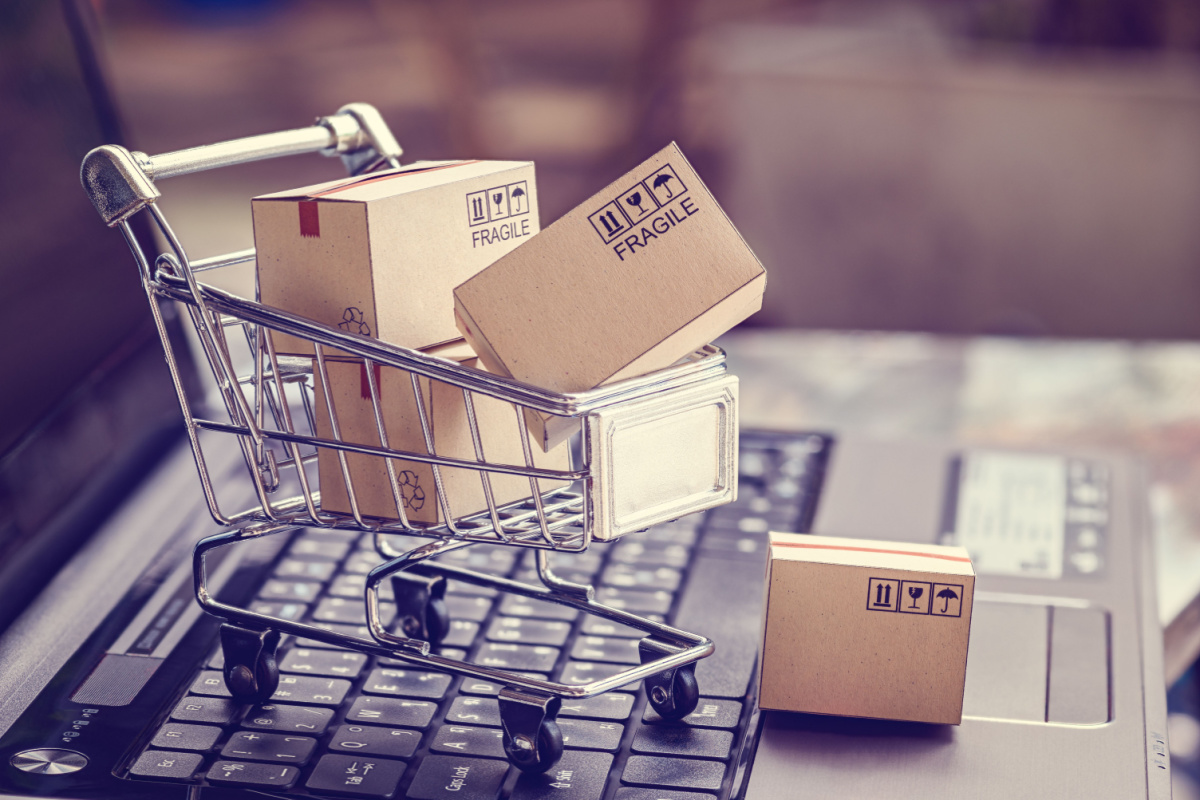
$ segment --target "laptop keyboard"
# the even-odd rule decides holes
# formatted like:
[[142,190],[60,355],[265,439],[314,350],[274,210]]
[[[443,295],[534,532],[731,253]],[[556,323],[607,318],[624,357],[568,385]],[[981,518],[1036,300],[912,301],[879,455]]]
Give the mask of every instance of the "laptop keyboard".
[[[817,434],[742,432],[738,502],[574,554],[554,554],[551,562],[560,577],[594,585],[599,601],[712,637],[718,651],[695,668],[701,695],[696,711],[679,722],[663,722],[650,708],[638,683],[587,700],[564,700],[558,718],[566,748],[561,760],[544,775],[526,775],[508,765],[502,747],[496,684],[411,667],[404,662],[338,649],[310,639],[290,639],[279,649],[280,687],[269,703],[248,707],[232,702],[224,685],[220,652],[203,667],[127,772],[130,778],[237,787],[276,794],[392,798],[483,800],[557,797],[575,800],[642,800],[728,797],[750,720],[767,530],[808,531],[832,440]],[[564,607],[451,581],[446,600],[454,622],[438,653],[571,684],[584,684],[637,664],[639,631]],[[379,562],[369,534],[313,530],[297,534],[260,587],[252,610],[366,638],[363,597],[365,574]],[[479,545],[448,553],[439,561],[537,583],[531,550]],[[395,609],[385,604],[385,623]]]

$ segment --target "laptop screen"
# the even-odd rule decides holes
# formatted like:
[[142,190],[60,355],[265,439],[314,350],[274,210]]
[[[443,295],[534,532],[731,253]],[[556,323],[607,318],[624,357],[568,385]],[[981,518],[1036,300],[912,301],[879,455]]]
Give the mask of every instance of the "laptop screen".
[[119,125],[97,59],[88,2],[7,4],[0,14],[0,88],[3,176],[0,182],[0,248],[0,347],[5,371],[0,393],[0,629],[6,612],[15,612],[55,565],[51,552],[80,542],[133,477],[131,463],[144,460],[170,424],[179,425],[168,378],[133,260],[119,231],[106,229],[80,186],[79,171],[82,158],[92,147],[121,140]]

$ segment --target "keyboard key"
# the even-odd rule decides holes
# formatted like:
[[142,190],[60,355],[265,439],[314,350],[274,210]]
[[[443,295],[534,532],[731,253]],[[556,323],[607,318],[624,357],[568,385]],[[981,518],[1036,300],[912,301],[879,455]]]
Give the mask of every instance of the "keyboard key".
[[430,699],[440,699],[446,694],[453,677],[443,673],[412,670],[380,668],[372,671],[361,690],[367,694],[372,694]]
[[[581,632],[586,636],[600,636],[616,638],[625,638],[640,639],[646,637],[647,633],[638,629],[619,623],[613,622],[596,615],[587,615],[581,628]],[[657,621],[662,619],[657,615],[641,615]]]
[[226,686],[222,672],[214,671],[202,671],[193,682],[189,690],[192,694],[220,697],[231,697],[231,693]]
[[730,731],[696,728],[674,725],[650,726],[639,727],[632,744],[632,752],[659,755],[682,755],[708,758],[727,759],[733,746],[734,736]]
[[[490,696],[496,697],[504,685],[473,678],[464,678],[459,688],[460,693],[468,695]],[[518,674],[538,680],[548,680],[547,676],[543,674],[518,672]]]
[[214,697],[189,696],[182,699],[171,713],[171,719],[178,721],[208,723],[220,725],[227,725],[231,723],[240,707],[229,698]]
[[277,618],[293,621],[301,620],[307,613],[310,607],[308,603],[292,602],[268,601],[258,600],[250,603],[248,609],[254,613]]
[[647,540],[630,540],[621,541],[614,549],[610,558],[612,562],[620,562],[650,568],[665,567],[684,570],[690,559],[690,548],[676,543]]
[[[364,640],[370,643],[376,642],[365,625],[350,625],[317,621],[311,621],[307,624],[317,628],[341,635]],[[296,640],[296,645],[303,648],[338,649],[340,645],[326,643],[305,637],[301,637]]]
[[485,636],[490,641],[561,647],[565,642],[571,631],[571,625],[567,622],[502,616],[494,619],[489,626]]
[[704,792],[698,792],[656,789],[649,789],[638,787],[620,787],[612,800],[716,800],[716,795]]
[[602,587],[596,593],[597,601],[615,608],[638,614],[651,614],[666,615],[670,609],[675,596],[671,592],[659,591],[642,591],[630,589],[620,589],[612,587]]
[[299,776],[299,771],[296,767],[277,764],[249,763],[222,760],[214,763],[205,776],[206,780],[214,784],[235,786],[248,788],[271,787],[285,788],[291,786]]
[[508,771],[508,765],[506,761],[443,755],[429,755],[424,758],[407,793],[407,798],[414,800],[494,800],[499,792]]
[[329,750],[364,755],[383,756],[402,759],[410,758],[415,752],[421,741],[422,735],[414,730],[380,727],[372,725],[342,725],[335,731],[328,746]]
[[[310,539],[303,537],[291,545],[289,552],[290,557],[299,560],[309,560],[340,561],[346,557],[353,545],[349,542],[345,541]],[[376,564],[381,561],[377,555],[375,559]]]
[[574,621],[580,612],[571,607],[510,594],[505,596],[500,605],[500,614],[507,616],[524,617],[564,621],[569,622]]
[[681,545],[685,547],[690,547],[694,545],[697,539],[697,526],[700,521],[695,514],[675,523],[658,526],[638,536],[645,541],[663,542]]
[[457,697],[453,701],[445,716],[446,722],[496,727],[500,727],[500,717],[498,700],[484,697]]
[[687,582],[681,594],[674,625],[683,630],[700,631],[720,644],[714,654],[698,662],[695,670],[701,693],[707,697],[738,699],[745,695],[757,657],[763,596],[762,587],[764,564],[759,562],[700,555],[692,566]]
[[281,579],[305,579],[326,582],[331,579],[336,568],[336,564],[328,561],[320,561],[286,558],[275,568],[274,577]]
[[280,678],[279,687],[272,696],[271,701],[336,707],[341,704],[351,687],[350,682],[344,679],[291,675],[284,674]]
[[447,595],[445,599],[451,618],[471,621],[479,623],[484,621],[490,612],[493,602],[490,598],[456,595]]
[[315,601],[322,589],[322,584],[314,582],[276,579],[270,579],[264,584],[257,595],[262,599],[306,603]]
[[634,695],[623,692],[612,691],[586,699],[575,699],[565,698],[561,701],[560,716],[589,718],[603,720],[624,720],[629,717],[634,703]]
[[552,670],[557,661],[561,651],[556,647],[491,642],[487,642],[479,647],[475,655],[475,662],[485,666],[511,670],[546,672]]
[[317,744],[316,739],[306,736],[289,735],[251,731],[241,731],[233,734],[221,751],[221,756],[230,759],[287,763],[302,765],[308,762]]
[[[570,661],[562,670],[560,677],[560,682],[570,685],[584,685],[600,679],[610,677],[616,674],[627,670],[626,666],[604,663],[577,661]],[[624,687],[627,691],[640,685],[640,680]]]
[[611,565],[604,570],[600,581],[602,585],[624,588],[634,588],[646,590],[661,590],[674,593],[679,587],[683,576],[679,570],[668,567],[640,567],[636,565],[618,562]]
[[602,750],[614,752],[618,749],[625,727],[619,723],[567,718],[560,716],[556,721],[563,735],[565,746],[569,748]]
[[299,733],[318,736],[325,732],[334,714],[333,709],[279,704],[265,704],[253,708],[242,721],[241,726],[244,729]]
[[406,767],[405,762],[371,757],[330,754],[322,757],[305,784],[306,788],[315,792],[330,792],[362,797],[389,798],[393,797]]
[[198,751],[206,751],[211,749],[222,732],[221,728],[212,726],[167,722],[157,733],[151,743],[151,746],[177,750]]
[[383,562],[382,558],[373,551],[363,551],[354,553],[342,566],[340,571],[344,573],[365,575],[377,566]]
[[577,638],[570,655],[572,659],[631,665],[641,664],[637,639],[612,639],[599,637],[586,636]]
[[[366,575],[350,573],[338,575],[327,591],[326,595],[359,600],[364,603],[366,583]],[[390,602],[394,600],[394,595],[391,580],[385,580],[378,585],[380,600]]]
[[447,584],[447,593],[451,594],[476,596],[492,598],[496,597],[499,593],[497,589],[457,580],[449,580]]
[[[708,698],[701,698],[695,711],[678,722],[669,724],[684,724],[696,727],[731,729],[737,729],[743,708],[741,702],[730,700],[720,700]],[[664,722],[648,703],[641,719],[648,724],[658,724]]]
[[362,696],[355,699],[346,717],[346,722],[421,729],[428,727],[438,706],[428,701],[381,697]]
[[170,780],[188,780],[203,764],[203,756],[196,753],[188,753],[148,750],[140,755],[130,771],[133,775],[146,778]]
[[[366,625],[366,611],[365,600],[361,598],[326,597],[320,601],[313,613],[313,619],[322,622],[335,623],[351,625]],[[380,614],[382,624],[386,627],[392,623],[396,614],[395,604],[385,603],[380,603]]]
[[515,785],[509,800],[547,800],[551,798],[564,798],[568,800],[599,800],[603,797],[608,774],[614,758],[606,753],[579,751],[566,751],[560,761],[543,774],[521,774]]
[[449,631],[441,643],[442,647],[468,648],[473,644],[478,634],[480,627],[480,623],[467,620],[452,619]]
[[431,751],[445,753],[458,753],[463,755],[496,758],[506,758],[503,748],[503,733],[501,729],[481,727],[453,725],[442,725],[430,746]]
[[512,548],[478,545],[460,549],[437,557],[436,562],[499,576],[507,576],[515,565],[518,552]]
[[718,790],[721,786],[726,768],[723,762],[653,756],[631,756],[628,760],[621,778],[623,783],[669,788]]
[[299,648],[295,647],[288,651],[280,663],[280,672],[353,679],[360,674],[367,661],[367,656],[361,653],[344,650]]

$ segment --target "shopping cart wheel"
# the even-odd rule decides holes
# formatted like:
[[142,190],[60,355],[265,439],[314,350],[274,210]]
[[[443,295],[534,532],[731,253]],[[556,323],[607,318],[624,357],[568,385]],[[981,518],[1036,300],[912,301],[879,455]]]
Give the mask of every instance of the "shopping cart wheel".
[[[665,720],[676,720],[681,719],[694,711],[698,703],[699,690],[694,671],[694,664],[686,664],[648,677],[644,680],[648,699],[653,709]],[[639,653],[642,665],[682,651],[681,647],[648,637],[639,641]]]
[[510,762],[523,772],[538,774],[546,772],[561,758],[564,748],[564,740],[560,729],[554,719],[561,704],[559,698],[506,687],[500,692],[499,701],[504,750]]
[[280,678],[275,652],[281,639],[278,630],[252,631],[229,624],[223,624],[220,632],[224,662],[224,676],[226,684],[234,700],[244,703],[257,703],[266,701],[276,692]]
[[405,636],[426,641],[435,646],[443,640],[449,631],[451,623],[451,617],[444,597],[447,583],[444,577],[401,572],[391,576],[400,628]]
[[669,681],[655,682],[654,677],[646,680],[648,699],[655,712],[665,720],[679,720],[693,712],[698,705],[699,693],[698,683],[692,665],[677,668]]

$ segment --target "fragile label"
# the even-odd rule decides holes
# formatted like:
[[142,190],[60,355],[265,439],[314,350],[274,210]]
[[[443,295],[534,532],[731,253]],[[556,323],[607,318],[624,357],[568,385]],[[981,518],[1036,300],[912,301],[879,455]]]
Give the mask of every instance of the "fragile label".
[[660,237],[668,234],[699,211],[694,200],[688,193],[688,189],[670,164],[666,164],[642,180],[637,182],[588,217],[590,223],[603,242],[610,245],[613,252],[622,261],[637,254],[640,249],[649,247]]

